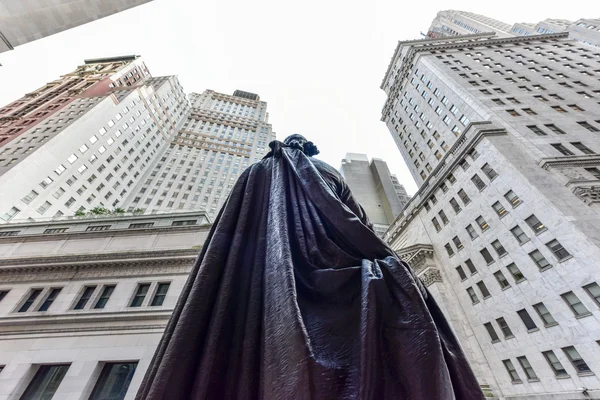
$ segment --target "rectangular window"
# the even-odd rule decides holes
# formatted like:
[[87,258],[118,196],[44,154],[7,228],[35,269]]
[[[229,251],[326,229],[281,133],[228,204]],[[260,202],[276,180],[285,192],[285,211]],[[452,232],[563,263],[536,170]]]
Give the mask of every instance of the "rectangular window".
[[491,295],[483,281],[480,281],[476,283],[482,294],[484,299],[490,297]]
[[492,343],[496,342],[500,340],[494,328],[490,322],[484,324],[484,325],[489,335],[492,342]]
[[590,149],[582,143],[580,142],[571,142],[571,146],[572,145],[577,149],[586,155],[595,154],[595,152]]
[[561,295],[563,299],[569,306],[572,311],[575,315],[577,317],[585,316],[590,314],[589,310],[585,306],[575,294],[571,290]]
[[585,121],[576,122],[583,127],[592,132],[600,132],[600,129],[597,128],[589,123]]
[[24,197],[22,199],[23,202],[27,204],[28,204],[39,195],[38,194],[36,191],[32,190],[31,192]]
[[441,229],[441,226],[438,221],[436,217],[433,217],[431,221],[435,228],[438,233]]
[[37,212],[42,215],[53,205],[50,202],[46,201],[41,205],[41,206],[37,208]]
[[489,226],[482,216],[480,216],[476,218],[476,221],[480,228],[481,228],[482,232],[488,229],[489,227]]
[[507,254],[507,252],[500,242],[498,241],[500,240],[494,240],[491,244],[499,256],[500,257],[502,257]]
[[555,239],[545,244],[553,253],[559,261],[565,260],[571,256],[569,252]]
[[600,305],[600,286],[596,283],[595,282],[587,285],[583,287],[584,289],[596,303],[596,304]]
[[520,204],[521,204],[522,201],[520,199],[512,190],[509,190],[504,196],[510,203],[512,206],[514,208]]
[[551,266],[549,262],[545,258],[539,250],[535,250],[531,252],[530,251],[529,255],[531,258],[541,270],[549,267]]
[[111,227],[111,225],[98,225],[94,226],[90,226],[86,228],[86,231],[100,231],[109,230]]
[[528,242],[530,240],[528,237],[521,228],[518,225],[511,229],[511,232],[516,239],[521,244]]
[[539,219],[533,214],[524,220],[526,221],[526,222],[534,232],[535,234],[539,234],[547,229],[545,225],[541,223]]
[[115,288],[115,285],[106,285],[102,290],[101,294],[96,302],[94,306],[95,309],[101,309],[105,308],[106,305]]
[[591,174],[595,179],[599,179],[600,181],[600,169],[599,169],[595,167],[594,167],[585,168],[585,170]]
[[84,286],[84,288],[79,299],[75,305],[73,309],[75,310],[79,310],[84,309],[90,299],[96,288],[96,286]]
[[507,213],[507,211],[502,204],[498,201],[492,205],[492,207],[498,216],[501,217],[505,216]]
[[51,288],[48,294],[38,310],[39,311],[47,311],[55,300],[59,293],[61,292],[62,288]]
[[521,380],[515,367],[510,359],[507,359],[502,361],[510,377],[512,382],[516,383],[521,382]]
[[510,328],[507,323],[503,317],[501,317],[496,319],[496,321],[498,325],[503,333],[503,334],[506,339],[514,337],[514,336]]
[[485,189],[486,185],[483,181],[478,175],[479,174],[474,174],[471,179],[474,184],[478,190],[483,191],[481,190]]
[[568,156],[574,155],[574,153],[572,152],[563,145],[559,143],[555,143],[550,145],[563,155]]
[[130,307],[139,307],[142,305],[145,298],[150,287],[150,283],[146,283],[142,284],[138,284],[138,286],[135,294],[134,297],[131,302]]
[[29,294],[26,300],[22,305],[17,312],[21,313],[22,312],[28,312],[32,305],[42,292],[42,289],[32,289],[29,293]]
[[20,398],[20,400],[29,400],[52,399],[54,395],[61,383],[69,368],[70,364],[64,365],[40,365],[36,373],[23,394]]
[[546,327],[550,326],[557,325],[557,323],[545,305],[541,302],[540,303],[534,304],[533,307],[536,311],[540,318],[543,322]]
[[465,260],[465,264],[469,270],[472,275],[478,272],[473,263],[470,259],[466,259],[468,260]]
[[455,254],[453,249],[451,245],[448,243],[444,246],[446,250],[449,257],[451,257]]
[[566,134],[566,132],[565,132],[556,126],[557,125],[551,124],[545,124],[545,126],[551,130],[553,132],[557,134]]
[[511,286],[509,282],[506,278],[501,271],[498,271],[494,273],[494,275],[498,282],[501,288],[502,290]]
[[460,213],[461,209],[462,210],[459,204],[456,200],[457,199],[451,198],[449,202],[456,214]]
[[553,351],[549,350],[542,353],[549,364],[554,373],[556,377],[568,376],[568,374],[556,356]]
[[520,116],[520,115],[517,111],[513,109],[510,109],[505,111],[510,114],[512,116]]
[[562,348],[563,351],[578,373],[587,373],[592,371],[582,358],[573,345],[568,347]]
[[138,362],[128,362],[126,363],[105,363],[101,373],[88,400],[119,400],[124,398],[127,392],[136,369]]
[[487,264],[490,264],[495,261],[494,260],[493,258],[487,249],[487,248],[484,247],[480,252]]
[[518,314],[521,319],[528,330],[529,331],[536,330],[537,328],[536,324],[525,309],[524,309],[517,311]]
[[444,211],[442,210],[440,210],[438,214],[440,217],[440,218],[444,224],[445,225],[446,225],[450,222],[449,221]]
[[463,247],[462,243],[458,237],[459,236],[455,236],[452,240],[457,249],[457,250],[461,250]]
[[531,365],[525,356],[522,356],[517,358],[528,380],[537,380],[538,378],[533,369]]
[[467,231],[471,239],[473,240],[478,237],[478,235],[474,228],[473,228],[471,224],[469,224],[466,228]]
[[457,272],[461,280],[463,281],[467,279],[467,277],[462,267],[460,266],[459,265],[456,269]]
[[526,127],[528,128],[535,133],[540,136],[544,136],[547,135],[543,130],[535,125],[530,125]]
[[170,286],[170,283],[166,282],[168,283],[159,283],[156,290],[155,294],[151,302],[151,306],[162,306],[164,302],[167,293]]
[[133,223],[129,225],[128,229],[144,228],[148,228],[153,226],[154,223],[152,222],[150,223]]
[[478,299],[477,295],[472,287],[468,287],[466,290],[471,299],[472,303],[474,304],[479,303],[479,299]]

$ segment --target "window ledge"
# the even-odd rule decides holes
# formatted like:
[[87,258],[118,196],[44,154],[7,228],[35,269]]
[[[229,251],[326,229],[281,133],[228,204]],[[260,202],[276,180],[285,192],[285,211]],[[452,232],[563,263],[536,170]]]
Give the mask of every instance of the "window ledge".
[[504,291],[511,288],[511,286],[509,285],[507,286],[506,286],[500,289],[502,289],[502,291]]
[[557,322],[553,323],[544,325],[546,329],[547,328],[548,328],[560,325],[557,323],[559,322]]
[[483,297],[483,300],[485,300],[492,297],[491,293],[490,295],[489,295],[485,297]]
[[533,378],[526,380],[531,383],[538,382],[539,382],[541,381],[537,378]]
[[513,385],[514,384],[520,384],[524,383],[520,380],[516,381],[511,381]]
[[481,302],[479,301],[475,301],[477,302],[472,302],[473,305],[479,304]]
[[488,266],[494,263],[496,261],[494,260],[491,261],[487,263]]
[[559,259],[559,263],[562,263],[569,260],[573,258],[572,254],[571,256],[570,254],[569,256],[564,258],[560,260]]
[[536,236],[541,234],[542,233],[546,232],[547,230],[547,228],[545,228],[541,230],[536,232],[536,234],[535,232]]
[[587,372],[578,372],[577,375],[581,377],[591,376],[595,376],[595,373],[591,371]]
[[566,374],[568,375],[563,375],[555,376],[556,379],[569,379],[571,378],[570,375]]
[[513,210],[514,209],[520,206],[523,202],[521,201],[515,205],[512,206]]
[[484,232],[488,230],[489,229],[489,225],[487,228],[483,229],[482,228],[482,232]]
[[506,212],[505,213],[501,215],[497,215],[499,216],[499,219],[501,219],[508,215],[510,213]]
[[521,283],[527,280],[526,278],[523,278],[514,282],[517,284]]
[[550,265],[539,269],[541,273],[542,272],[546,271],[552,268],[552,265]]
[[506,340],[513,339],[516,337],[513,335],[509,336],[506,336],[505,338]]
[[501,342],[501,340],[499,339],[495,339],[497,340],[493,340],[491,343],[493,344]]
[[478,274],[478,271],[474,271],[476,272],[471,272],[471,276],[475,276],[473,275]]
[[526,241],[518,243],[521,245],[519,246],[523,246],[523,245],[528,243],[532,240],[528,239]]
[[592,313],[590,312],[576,316],[577,319],[581,319],[592,315]]
[[533,329],[528,329],[528,333],[533,333],[539,331],[539,328],[531,328]]
[[467,280],[467,277],[463,278],[465,279],[461,279],[461,282],[463,282]]
[[499,255],[499,257],[500,259],[505,257],[509,254],[507,253],[508,252],[504,253],[501,255]]

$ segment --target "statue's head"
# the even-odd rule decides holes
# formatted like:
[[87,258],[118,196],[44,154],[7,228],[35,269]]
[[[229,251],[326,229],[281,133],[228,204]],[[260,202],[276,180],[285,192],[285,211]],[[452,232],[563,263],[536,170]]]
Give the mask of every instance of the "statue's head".
[[284,141],[285,144],[293,148],[299,149],[304,152],[304,154],[310,157],[319,154],[319,151],[316,146],[311,142],[301,135],[298,134],[294,134],[287,137]]

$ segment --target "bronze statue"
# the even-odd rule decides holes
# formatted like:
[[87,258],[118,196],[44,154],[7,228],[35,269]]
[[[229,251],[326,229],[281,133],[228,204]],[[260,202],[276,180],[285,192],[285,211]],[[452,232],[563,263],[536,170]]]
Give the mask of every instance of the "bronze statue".
[[457,341],[437,305],[412,271],[374,232],[361,206],[357,203],[337,170],[312,156],[319,154],[316,146],[299,135],[292,135],[283,142],[273,141],[266,157],[243,172],[218,216],[190,275],[138,393],[137,400],[208,399],[328,400],[332,399],[480,400],[484,397]]

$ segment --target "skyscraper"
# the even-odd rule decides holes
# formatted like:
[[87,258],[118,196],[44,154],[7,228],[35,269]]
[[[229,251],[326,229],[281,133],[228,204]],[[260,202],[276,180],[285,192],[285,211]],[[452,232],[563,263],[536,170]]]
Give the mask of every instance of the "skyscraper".
[[16,46],[54,34],[151,1],[150,0],[25,0],[5,1],[0,6],[0,53],[9,50],[13,50]]
[[405,189],[399,182],[395,175],[390,174],[387,164],[383,160],[374,158],[370,162],[366,154],[347,153],[341,164],[340,171],[355,197],[364,209],[379,234],[383,234],[394,220],[400,213],[410,198]]
[[447,314],[482,384],[490,395],[513,399],[572,399],[598,395],[600,381],[594,373],[600,371],[599,321],[600,315],[600,237],[597,232],[600,219],[600,122],[597,62],[600,58],[599,49],[568,38],[568,33],[498,37],[494,32],[399,42],[381,86],[388,96],[381,115],[420,189],[385,235],[390,245],[409,262]]
[[209,89],[200,94],[194,93],[190,95],[191,109],[166,150],[153,164],[150,176],[138,184],[128,204],[129,209],[142,208],[149,211],[177,209],[205,210],[213,219],[224,202],[241,172],[251,164],[261,159],[268,151],[268,143],[275,138],[271,126],[268,122],[267,104],[255,94],[238,90],[232,95],[222,94]]
[[55,217],[74,214],[79,210],[101,207],[111,208],[122,207],[137,182],[142,178],[159,153],[164,151],[182,122],[188,108],[188,102],[176,77],[152,78],[142,60],[136,56],[88,60],[74,71],[47,85],[0,109],[0,187],[3,193],[0,197],[0,219],[6,222],[12,219]]
[[574,22],[562,19],[546,19],[537,23],[516,23],[512,25],[481,15],[463,11],[451,10],[445,10],[439,12],[429,28],[427,36],[431,38],[469,34],[495,32],[497,37],[504,37],[525,36],[537,34],[568,32],[571,38],[586,44],[600,47],[600,19],[580,19]]

